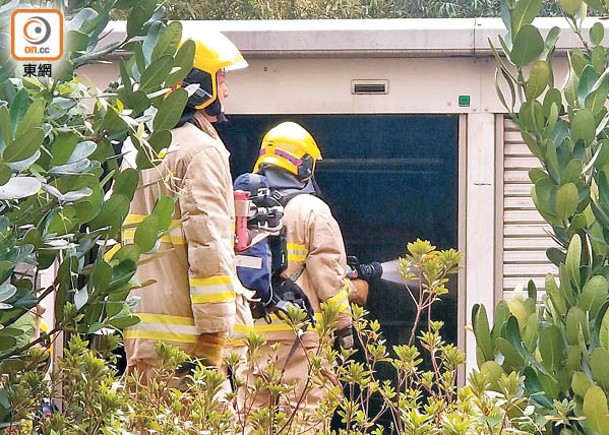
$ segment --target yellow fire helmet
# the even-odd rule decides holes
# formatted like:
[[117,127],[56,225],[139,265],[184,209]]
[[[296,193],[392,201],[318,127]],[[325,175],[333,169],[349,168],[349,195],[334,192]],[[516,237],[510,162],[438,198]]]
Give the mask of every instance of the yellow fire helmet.
[[294,122],[284,122],[269,130],[263,138],[259,155],[254,167],[254,172],[267,165],[282,168],[295,175],[301,180],[307,180],[313,175],[315,168],[315,162],[321,159],[321,153],[313,137],[308,131],[298,124]]
[[216,73],[221,70],[234,70],[244,68],[248,66],[240,51],[237,48],[229,39],[219,32],[211,30],[197,32],[196,37],[191,38],[195,44],[195,51],[194,55],[193,68],[184,81],[184,85],[196,83],[201,86],[194,94],[190,96],[188,105],[197,109],[203,109],[216,101],[218,94]]

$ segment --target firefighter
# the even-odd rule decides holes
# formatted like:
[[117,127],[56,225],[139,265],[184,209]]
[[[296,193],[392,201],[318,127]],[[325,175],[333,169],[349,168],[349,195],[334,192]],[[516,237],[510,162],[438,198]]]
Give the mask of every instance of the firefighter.
[[155,346],[160,341],[179,347],[192,357],[201,360],[205,365],[220,367],[222,360],[222,353],[235,322],[238,308],[247,305],[236,276],[233,248],[234,206],[228,151],[212,124],[224,120],[223,101],[228,95],[228,88],[225,82],[226,71],[247,66],[242,54],[225,36],[216,32],[200,32],[195,41],[195,51],[193,67],[181,85],[191,92],[178,127],[173,129],[171,150],[157,167],[143,171],[123,229],[123,244],[133,240],[136,225],[151,213],[156,201],[161,195],[176,196],[174,219],[168,233],[162,237],[158,251],[139,266],[135,278],[142,283],[152,280],[152,284],[130,292],[140,300],[134,311],[142,321],[124,331],[124,339],[129,371],[136,370],[144,384],[153,376],[157,357]]
[[[287,266],[281,275],[283,279],[291,279],[304,292],[316,317],[320,319],[321,303],[332,302],[340,309],[335,327],[339,344],[347,349],[353,345],[352,322],[349,300],[350,295],[365,302],[368,290],[368,283],[360,279],[349,280],[345,248],[341,231],[327,204],[319,196],[313,177],[317,160],[321,159],[321,153],[312,135],[300,125],[293,122],[283,122],[268,131],[262,141],[259,157],[255,164],[254,171],[265,176],[273,196],[278,199],[284,207],[283,223],[286,229],[287,253]],[[307,425],[315,421],[315,409],[325,396],[324,387],[315,385],[307,395],[301,400],[309,372],[309,359],[306,353],[316,351],[319,343],[318,333],[311,328],[303,333],[299,341],[293,329],[277,316],[271,315],[271,325],[267,319],[257,319],[254,324],[254,331],[265,335],[266,342],[253,374],[248,368],[241,374],[249,385],[254,385],[272,354],[278,356],[277,368],[284,371],[283,383],[287,384],[298,383],[294,393],[280,396],[277,403],[270,404],[271,396],[265,391],[257,391],[252,409],[257,409],[261,406],[273,406],[289,414],[306,415],[309,420]],[[240,395],[242,401],[247,401],[243,389]],[[252,405],[244,402],[241,406],[248,408]],[[253,428],[248,426],[247,431],[253,432]],[[278,354],[272,351],[276,346]]]

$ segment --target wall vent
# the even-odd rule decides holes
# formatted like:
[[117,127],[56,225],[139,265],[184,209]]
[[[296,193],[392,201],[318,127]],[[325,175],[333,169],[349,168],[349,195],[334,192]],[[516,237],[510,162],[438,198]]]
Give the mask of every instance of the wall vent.
[[377,95],[388,94],[389,88],[389,80],[352,80],[351,87],[352,94],[357,95]]

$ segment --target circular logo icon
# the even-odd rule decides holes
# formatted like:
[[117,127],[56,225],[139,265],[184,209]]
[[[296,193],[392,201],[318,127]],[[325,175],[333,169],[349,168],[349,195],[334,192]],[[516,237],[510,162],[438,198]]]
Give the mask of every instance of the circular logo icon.
[[44,43],[48,40],[51,35],[51,28],[49,23],[46,19],[39,16],[35,16],[30,18],[24,23],[23,28],[23,34],[28,43],[35,45],[40,45]]

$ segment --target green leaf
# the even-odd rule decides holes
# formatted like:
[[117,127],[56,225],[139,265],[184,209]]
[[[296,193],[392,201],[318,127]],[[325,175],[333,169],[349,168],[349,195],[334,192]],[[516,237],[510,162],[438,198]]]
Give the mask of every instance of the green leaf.
[[583,331],[585,338],[589,338],[589,332],[588,319],[585,312],[578,305],[570,308],[567,314],[565,322],[565,337],[569,345],[576,345],[578,341],[578,337],[580,330]]
[[9,113],[10,113],[11,133],[13,137],[21,121],[25,115],[30,104],[30,98],[28,92],[25,88],[21,88],[16,94],[10,106]]
[[592,27],[589,32],[590,37],[591,41],[594,45],[600,45],[604,37],[604,27],[602,23],[600,22],[596,22]]
[[121,261],[117,264],[113,266],[113,275],[112,279],[109,284],[109,289],[115,289],[122,286],[128,282],[133,276],[135,272],[137,267],[137,263],[131,259],[126,259]]
[[606,397],[604,391],[599,387],[595,385],[591,385],[588,389],[585,395],[583,403],[583,413],[591,427],[599,434],[605,434],[609,433],[609,410]]
[[594,275],[589,281],[585,283],[584,287],[580,296],[579,304],[581,308],[590,312],[590,318],[596,317],[601,306],[609,298],[609,283],[605,277],[601,275]]
[[182,36],[182,25],[180,21],[172,21],[167,27],[160,37],[152,52],[152,61],[166,55],[174,55]]
[[472,315],[472,324],[476,340],[478,347],[482,350],[485,362],[491,360],[494,356],[492,342],[487,314],[484,305],[477,304],[473,306]]
[[540,13],[542,2],[542,0],[532,0],[528,1],[519,1],[515,3],[514,9],[511,15],[511,29],[512,39],[514,35],[518,35],[520,31],[524,26],[532,23],[535,17]]
[[170,145],[172,140],[172,136],[170,130],[162,130],[158,131],[155,131],[152,136],[148,140],[149,143],[158,155],[163,149],[167,149]]
[[103,293],[107,288],[112,278],[112,268],[109,264],[104,261],[100,259],[94,265],[91,280],[94,290]]
[[525,92],[527,100],[533,100],[543,93],[543,91],[550,85],[551,71],[548,63],[540,60],[534,63],[525,86]]
[[[580,236],[576,234],[572,238],[567,251],[566,263],[565,264],[568,273],[569,273],[571,282],[578,286],[580,282],[580,270],[579,270],[581,258],[581,254],[582,246]],[[562,282],[562,276],[561,279]]]
[[89,43],[89,37],[85,34],[79,31],[75,30],[71,30],[67,32],[66,41],[66,48],[68,52],[72,52],[71,55],[77,55],[81,54],[86,50]]
[[118,233],[125,218],[128,213],[130,200],[127,197],[121,194],[117,194],[111,196],[104,204],[100,212],[90,223],[90,227],[94,230],[107,227],[108,235],[114,235]]
[[127,168],[119,173],[116,178],[113,190],[115,194],[120,194],[126,196],[130,202],[133,198],[136,188],[137,188],[139,176],[137,171],[131,168]]
[[609,389],[609,370],[606,369],[609,367],[609,351],[603,348],[595,348],[591,356],[590,363],[590,367],[594,381],[606,390]]
[[586,108],[590,109],[594,114],[599,113],[603,108],[608,95],[609,95],[609,75],[603,74],[598,80],[593,87],[590,93],[586,98],[584,103]]
[[594,139],[596,135],[596,124],[593,113],[590,109],[584,108],[577,111],[574,116],[571,123],[571,136],[574,142],[581,139],[588,146]]
[[32,128],[17,138],[6,147],[2,154],[2,158],[3,162],[9,162],[9,163],[22,161],[34,155],[40,148],[45,136],[44,131],[40,128]]
[[558,110],[562,105],[562,95],[560,91],[555,88],[550,88],[544,96],[543,105],[543,111],[545,117],[549,117],[553,106],[554,104]]
[[524,359],[508,341],[502,337],[498,337],[496,340],[496,346],[499,351],[504,357],[504,364],[507,364],[506,370],[510,371],[520,369],[524,364]]
[[115,327],[121,329],[129,327],[138,324],[140,321],[139,317],[132,315],[117,317],[107,320],[107,324]]
[[486,381],[490,383],[489,389],[493,391],[501,392],[499,384],[499,380],[501,376],[506,374],[502,367],[498,363],[494,361],[486,361],[480,368],[480,372],[484,377]]
[[609,350],[609,310],[604,313],[599,330],[599,339],[600,343],[605,349]]
[[20,123],[17,127],[15,136],[19,137],[31,129],[38,126],[42,123],[44,115],[45,105],[45,99],[37,99],[29,106],[23,118]]
[[174,60],[174,68],[178,67],[178,70],[171,73],[165,83],[167,87],[175,86],[177,84],[187,75],[192,68],[193,64],[195,49],[195,42],[189,39],[180,46]]
[[166,26],[163,22],[158,21],[151,25],[142,44],[142,51],[147,63],[150,64],[151,60],[155,59],[152,55],[153,51],[155,47],[158,43],[159,38],[161,34],[165,30]]
[[17,289],[14,285],[10,284],[11,283],[7,281],[0,285],[0,302],[5,302],[9,300],[11,298],[17,293]]
[[20,176],[11,178],[9,181],[0,187],[0,200],[11,200],[28,197],[29,196],[34,195],[41,189],[42,185],[38,179],[31,177]]
[[539,337],[539,349],[542,359],[542,364],[549,370],[555,371],[564,359],[565,350],[563,344],[562,334],[557,326],[551,325],[540,330]]
[[584,0],[590,7],[596,11],[602,12],[606,9],[603,0]]
[[168,130],[173,128],[178,122],[188,99],[188,93],[183,89],[177,89],[168,96],[159,108],[158,112],[155,117],[153,123],[154,131]]
[[574,183],[567,183],[559,188],[556,195],[556,209],[559,220],[560,219],[564,222],[574,214],[578,205],[578,190]]
[[140,89],[145,92],[149,92],[154,90],[161,85],[169,74],[173,66],[173,57],[169,55],[166,55],[153,61],[150,65],[142,74],[140,82]]
[[[577,91],[579,83],[579,77],[575,71],[572,64],[569,70],[567,80],[563,89],[564,94],[566,102],[572,107],[578,107]],[[569,58],[572,59],[572,56]]]
[[0,133],[1,137],[0,138],[2,141],[2,146],[7,144],[13,139],[12,133],[10,117],[8,108],[4,105],[0,105]]
[[593,384],[586,374],[582,372],[578,371],[574,371],[573,376],[571,382],[571,387],[575,393],[579,396],[583,398],[590,386],[594,385]]
[[158,218],[159,224],[163,231],[167,230],[171,224],[173,220],[173,216],[175,208],[175,203],[173,197],[164,196],[158,199],[153,210],[152,214]]
[[140,36],[146,34],[146,29],[144,29],[144,24],[152,15],[155,9],[152,9],[146,5],[139,5],[133,8],[127,20],[127,37],[130,39],[135,36]]
[[559,3],[561,7],[567,15],[571,15],[572,16],[576,15],[579,11],[582,5],[582,0],[559,0]]
[[596,83],[599,78],[599,74],[597,73],[592,65],[588,64],[583,70],[579,78],[579,82],[577,90],[577,95],[579,106],[583,106],[586,99],[592,90]]
[[162,231],[158,217],[154,215],[150,215],[142,222],[138,226],[135,232],[134,243],[139,247],[141,252],[144,253],[151,251],[155,246],[158,239]]
[[527,24],[522,27],[513,42],[513,47],[510,56],[510,60],[518,67],[523,67],[539,57],[544,49],[544,41],[539,31],[536,27]]

